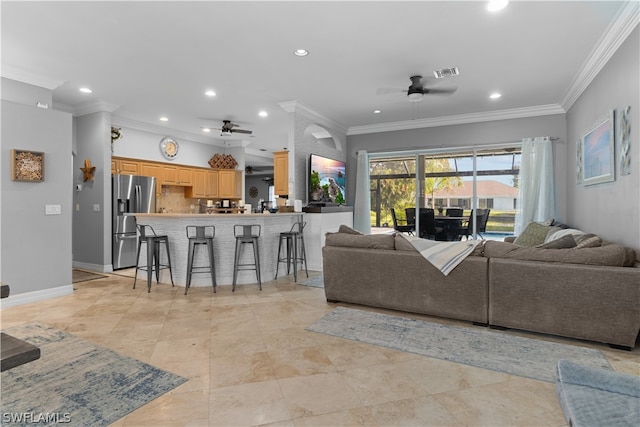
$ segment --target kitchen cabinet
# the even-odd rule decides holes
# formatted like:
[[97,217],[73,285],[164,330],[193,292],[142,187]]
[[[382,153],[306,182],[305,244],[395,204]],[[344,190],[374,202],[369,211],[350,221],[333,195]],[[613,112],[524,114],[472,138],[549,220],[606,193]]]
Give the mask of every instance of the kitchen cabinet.
[[167,165],[162,166],[163,170],[163,184],[168,185],[191,186],[193,182],[192,173],[192,168],[183,167],[179,166]]
[[218,198],[238,199],[242,199],[242,172],[234,170],[218,170]]
[[202,169],[193,169],[193,179],[192,186],[187,189],[185,193],[185,197],[190,198],[218,198],[218,171]]
[[140,175],[140,162],[135,160],[127,159],[112,159],[111,164],[112,174],[119,174]]
[[274,194],[280,196],[287,196],[289,191],[288,186],[288,159],[289,151],[280,151],[278,152],[274,152]]
[[145,176],[156,177],[156,195],[161,195],[161,189],[163,182],[163,172],[161,164],[154,163],[140,162],[140,175]]

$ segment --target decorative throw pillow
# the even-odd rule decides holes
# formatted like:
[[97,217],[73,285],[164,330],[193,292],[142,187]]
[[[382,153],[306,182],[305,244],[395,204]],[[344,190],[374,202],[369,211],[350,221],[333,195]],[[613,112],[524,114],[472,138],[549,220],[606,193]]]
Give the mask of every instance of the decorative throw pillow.
[[560,249],[573,248],[577,246],[575,239],[571,235],[567,235],[558,239],[552,240],[546,243],[539,245],[535,246],[536,248],[551,249]]
[[586,248],[597,247],[602,246],[602,238],[594,234],[584,234],[573,239],[576,241],[576,248]]
[[561,238],[567,235],[571,235],[575,239],[585,234],[582,230],[574,229],[570,228],[568,229],[558,229],[554,227],[556,229],[549,232],[545,238],[544,243]]
[[545,238],[547,234],[552,227],[550,226],[535,222],[530,222],[520,235],[515,239],[514,243],[521,246],[534,246],[545,243]]
[[341,224],[338,230],[339,233],[345,233],[357,235],[360,235],[364,234],[350,227],[343,224],[342,226]]

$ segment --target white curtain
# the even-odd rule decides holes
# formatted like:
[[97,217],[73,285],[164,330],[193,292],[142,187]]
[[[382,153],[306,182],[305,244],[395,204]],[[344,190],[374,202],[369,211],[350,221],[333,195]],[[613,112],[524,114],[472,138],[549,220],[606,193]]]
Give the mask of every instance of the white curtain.
[[519,208],[516,213],[515,226],[515,235],[519,235],[530,221],[543,222],[555,218],[556,212],[555,184],[553,163],[552,142],[549,137],[523,138],[520,172],[519,177]]
[[354,213],[354,229],[355,229],[365,234],[371,234],[370,203],[370,189],[369,162],[367,152],[364,150],[359,150],[357,158],[357,166],[356,187]]

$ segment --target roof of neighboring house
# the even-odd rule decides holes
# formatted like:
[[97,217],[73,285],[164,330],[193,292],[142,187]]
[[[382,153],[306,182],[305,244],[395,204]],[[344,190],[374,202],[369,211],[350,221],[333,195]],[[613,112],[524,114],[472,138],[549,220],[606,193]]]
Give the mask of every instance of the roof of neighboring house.
[[[517,197],[518,189],[494,180],[478,180],[476,185],[478,198],[491,198],[506,197],[513,198]],[[471,181],[463,181],[461,186],[457,187],[453,187],[434,192],[434,198],[471,198],[473,194],[473,185]]]

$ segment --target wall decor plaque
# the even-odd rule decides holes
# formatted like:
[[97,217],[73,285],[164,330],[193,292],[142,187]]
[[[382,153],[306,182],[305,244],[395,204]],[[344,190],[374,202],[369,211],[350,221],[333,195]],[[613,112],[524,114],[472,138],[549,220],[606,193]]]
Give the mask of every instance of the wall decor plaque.
[[34,182],[44,182],[44,152],[39,152],[26,150],[12,149],[11,152],[11,180],[15,181]]

